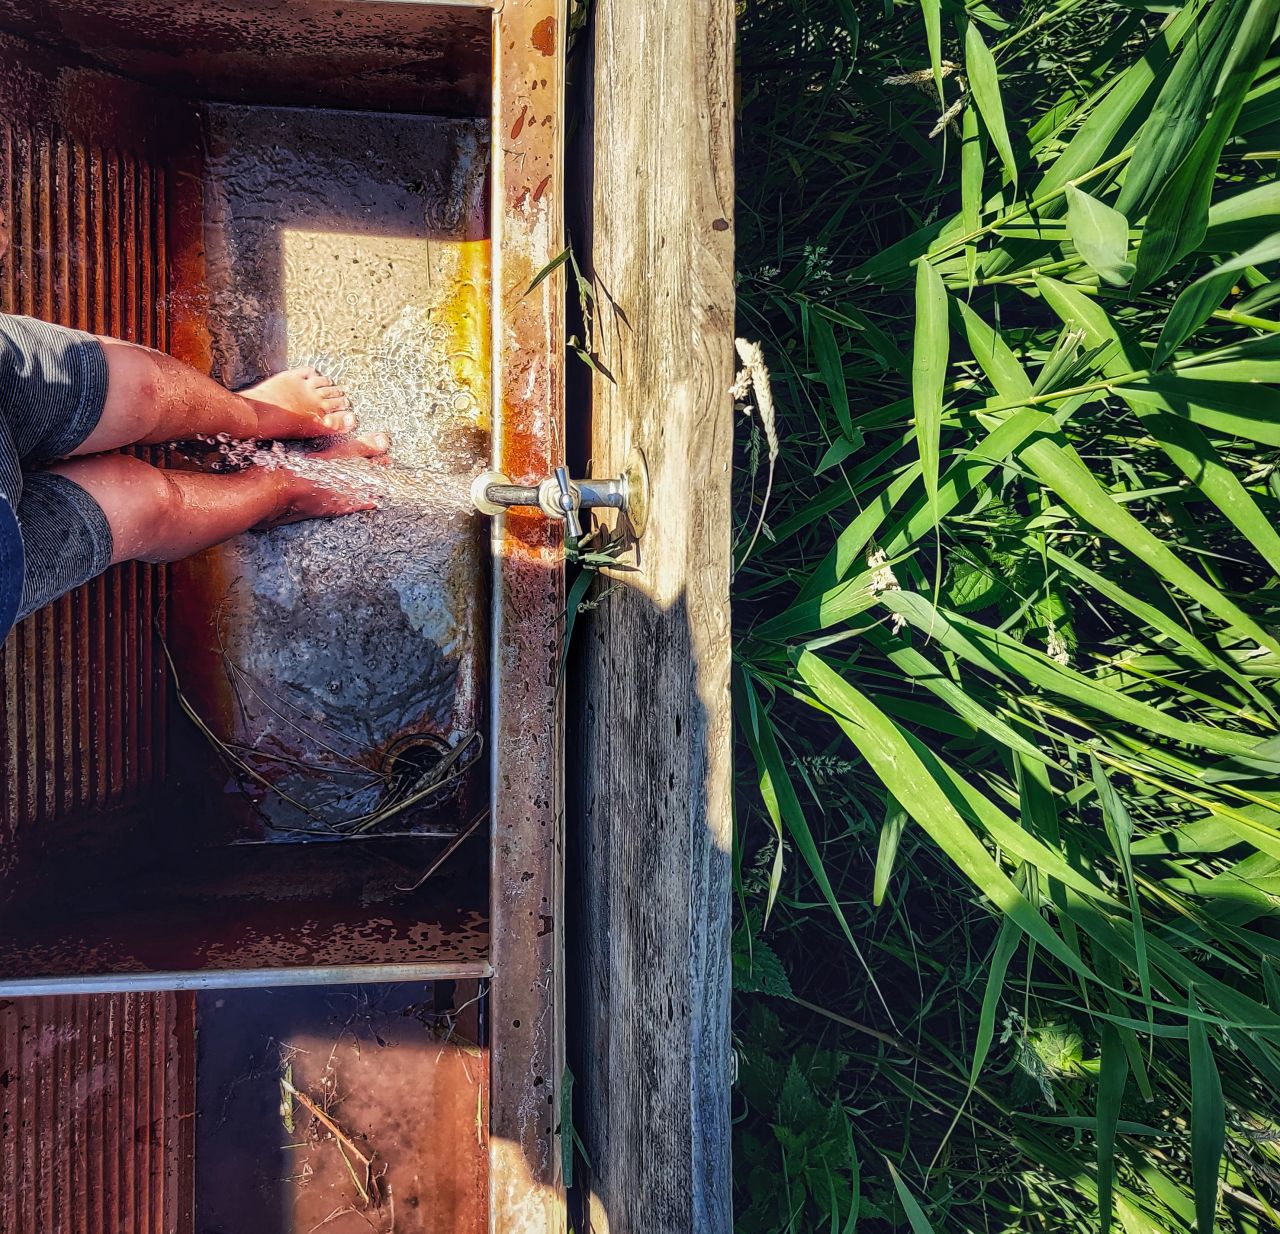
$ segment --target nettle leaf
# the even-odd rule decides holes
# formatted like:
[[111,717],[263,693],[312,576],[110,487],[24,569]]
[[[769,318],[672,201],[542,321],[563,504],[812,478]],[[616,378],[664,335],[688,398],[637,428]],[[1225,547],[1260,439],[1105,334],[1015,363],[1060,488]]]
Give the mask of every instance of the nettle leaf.
[[735,933],[732,957],[734,990],[745,993],[758,993],[788,998],[792,997],[792,989],[787,974],[779,957],[769,945],[759,938],[748,941],[745,931],[741,929]]
[[781,1126],[802,1132],[822,1118],[825,1112],[808,1079],[803,1073],[798,1059],[793,1056],[779,1095],[776,1116],[777,1121]]
[[996,602],[1002,589],[1001,583],[986,564],[960,562],[954,565],[943,589],[942,598],[945,606],[959,612],[974,612]]
[[1129,223],[1123,214],[1073,185],[1067,187],[1068,217],[1068,231],[1079,255],[1102,280],[1114,286],[1125,286],[1132,277],[1136,265],[1128,259]]

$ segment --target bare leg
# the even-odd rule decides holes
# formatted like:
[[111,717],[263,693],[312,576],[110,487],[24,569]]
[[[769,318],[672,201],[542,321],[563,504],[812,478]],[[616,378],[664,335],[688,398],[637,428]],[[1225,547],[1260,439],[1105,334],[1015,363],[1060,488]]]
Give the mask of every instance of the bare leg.
[[[157,469],[137,458],[115,454],[60,462],[49,470],[72,479],[92,496],[104,512],[113,535],[113,563],[133,559],[156,562],[176,561],[254,527],[275,525],[316,517],[333,517],[373,508],[376,503],[327,490],[284,469],[274,471],[257,467],[231,475]],[[389,443],[384,435],[374,435],[319,452],[322,457],[372,457],[385,453]]]
[[316,369],[297,369],[278,374],[237,395],[170,356],[141,346],[103,336],[102,343],[108,366],[108,390],[101,421],[73,455],[94,454],[130,445],[157,443],[226,433],[236,438],[298,438],[350,432],[357,423],[344,392]]

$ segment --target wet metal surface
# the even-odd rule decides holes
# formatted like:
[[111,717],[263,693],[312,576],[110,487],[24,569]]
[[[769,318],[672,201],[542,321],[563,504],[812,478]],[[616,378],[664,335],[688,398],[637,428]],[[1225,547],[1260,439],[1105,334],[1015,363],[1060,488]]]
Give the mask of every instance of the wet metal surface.
[[[279,792],[242,782],[276,838],[319,832],[376,808],[387,787],[376,775],[392,742],[416,732],[452,748],[479,729],[487,605],[482,530],[466,496],[469,476],[487,460],[489,248],[484,210],[488,138],[485,121],[215,105],[207,110],[203,192],[205,288],[190,290],[210,332],[214,374],[232,389],[289,365],[315,363],[345,386],[365,428],[390,431],[398,488],[374,512],[249,534],[178,568],[179,670],[220,739],[243,751]],[[467,809],[454,794],[453,825]],[[394,830],[405,830],[412,816],[397,818]]]
[[[557,1138],[558,1087],[563,1071],[562,904],[563,742],[556,681],[563,630],[547,618],[563,612],[563,569],[558,525],[536,514],[514,511],[493,522],[495,623],[492,704],[494,749],[502,751],[494,766],[491,882],[494,1076],[490,1186],[494,1229],[505,1234],[549,1234],[566,1228]],[[518,483],[536,482],[564,460],[563,269],[526,294],[532,280],[563,248],[563,7],[555,0],[510,0],[501,11],[495,41],[495,179],[493,205],[495,246],[495,418],[492,466]]]
[[241,846],[184,855],[121,855],[116,864],[107,859],[90,869],[72,861],[27,868],[29,898],[0,919],[0,976],[9,979],[115,973],[417,963],[456,963],[478,968],[487,963],[487,920],[483,908],[483,845],[463,846],[420,888],[406,891],[432,862],[442,841],[417,840],[338,844]]
[[476,982],[231,991],[198,995],[196,1230],[213,1234],[305,1234],[322,1229],[335,1234],[479,1234],[486,1230],[487,1052],[483,1046],[482,999]]
[[[204,111],[96,71],[61,65],[40,49],[0,34],[0,183],[13,232],[13,250],[0,268],[4,306],[168,347],[236,384],[298,359],[333,357],[366,418],[396,433],[399,466],[420,485],[414,503],[390,504],[372,518],[288,530],[222,556],[236,568],[188,575],[169,641],[182,652],[183,684],[228,736],[264,740],[288,702],[315,738],[369,769],[396,739],[423,730],[439,750],[482,728],[487,592],[485,543],[466,502],[466,475],[486,459],[489,395],[487,121],[212,106]],[[12,901],[5,913],[0,972],[9,977],[388,962],[484,962],[487,946],[484,878],[436,876],[417,895],[406,892],[436,857],[430,841],[388,862],[386,854],[272,861],[253,848],[225,861],[209,848],[232,837],[246,799],[223,771],[204,779],[212,751],[183,718],[166,732],[166,685],[152,623],[167,616],[163,572],[126,565],[21,625],[0,656],[0,768],[3,772],[0,899]],[[233,710],[221,654],[214,654],[210,614],[234,582],[242,595],[246,557],[264,586],[243,608],[223,607],[226,640],[267,702]],[[469,787],[436,811],[451,830],[480,816],[484,793],[478,766]],[[302,793],[317,777],[294,776],[300,751],[292,727],[272,772]],[[187,752],[169,764],[171,738]]]
[[[10,251],[0,260],[0,308],[164,347],[167,335],[165,292],[167,184],[158,96],[130,82],[61,68],[26,44],[0,34],[0,207],[12,230]],[[151,623],[165,620],[166,571],[133,562],[118,567],[18,624],[0,649],[0,901],[20,855],[54,842],[76,815],[136,800],[165,774],[165,694]]]
[[194,1031],[192,995],[151,993],[12,999],[0,999],[0,1231],[17,1234],[191,1234]]
[[60,52],[194,98],[296,105],[318,104],[449,115],[481,115],[486,111],[489,94],[489,14],[484,4],[411,4],[373,0],[52,0],[0,0],[0,24]]

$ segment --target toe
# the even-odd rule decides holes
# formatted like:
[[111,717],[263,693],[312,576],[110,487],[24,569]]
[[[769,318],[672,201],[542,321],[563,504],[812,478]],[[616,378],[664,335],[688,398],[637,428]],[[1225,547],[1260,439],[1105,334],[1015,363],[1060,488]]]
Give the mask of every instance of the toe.
[[324,426],[336,433],[347,433],[353,431],[356,426],[356,416],[346,409],[332,412],[323,416]]
[[353,438],[347,443],[345,449],[357,457],[374,458],[384,455],[389,451],[391,442],[388,435],[380,432],[363,435]]

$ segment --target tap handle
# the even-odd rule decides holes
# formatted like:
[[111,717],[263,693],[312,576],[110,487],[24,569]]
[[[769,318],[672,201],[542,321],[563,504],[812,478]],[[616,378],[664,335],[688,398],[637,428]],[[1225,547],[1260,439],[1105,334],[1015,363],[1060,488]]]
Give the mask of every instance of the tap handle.
[[582,535],[582,528],[578,515],[578,498],[570,483],[567,469],[562,466],[555,468],[554,474],[559,490],[559,502],[565,519],[567,536],[573,539],[580,539]]

